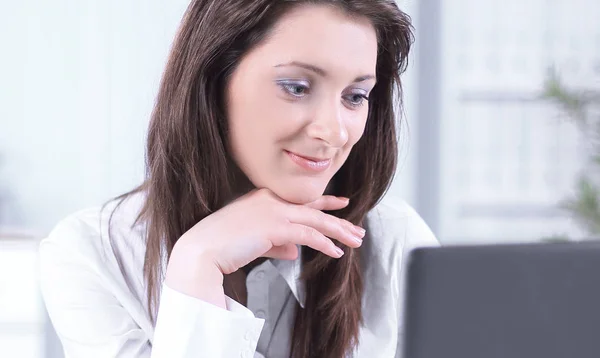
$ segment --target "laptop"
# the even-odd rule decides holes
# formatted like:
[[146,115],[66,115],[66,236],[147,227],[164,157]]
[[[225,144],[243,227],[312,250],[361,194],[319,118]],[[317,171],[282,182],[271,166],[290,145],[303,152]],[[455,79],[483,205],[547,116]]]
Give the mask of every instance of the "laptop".
[[600,358],[600,242],[587,241],[576,243],[553,243],[476,246],[460,246],[416,249],[411,252],[408,264],[404,335],[404,358]]

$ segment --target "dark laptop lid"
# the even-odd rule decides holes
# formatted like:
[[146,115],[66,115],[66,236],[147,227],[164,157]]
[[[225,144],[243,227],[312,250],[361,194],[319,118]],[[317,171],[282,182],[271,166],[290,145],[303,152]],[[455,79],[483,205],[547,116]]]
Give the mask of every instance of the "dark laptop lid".
[[600,243],[595,242],[567,243],[485,246],[462,246],[415,249],[409,258],[404,336],[404,358],[575,358],[600,357]]

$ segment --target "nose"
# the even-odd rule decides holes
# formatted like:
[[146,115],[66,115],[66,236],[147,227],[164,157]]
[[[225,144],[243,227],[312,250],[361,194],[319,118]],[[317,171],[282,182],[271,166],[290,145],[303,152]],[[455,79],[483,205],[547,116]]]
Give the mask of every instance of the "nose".
[[348,142],[348,133],[345,122],[341,105],[338,100],[338,103],[322,103],[316,110],[313,119],[308,127],[308,133],[310,137],[320,140],[332,147],[341,148]]

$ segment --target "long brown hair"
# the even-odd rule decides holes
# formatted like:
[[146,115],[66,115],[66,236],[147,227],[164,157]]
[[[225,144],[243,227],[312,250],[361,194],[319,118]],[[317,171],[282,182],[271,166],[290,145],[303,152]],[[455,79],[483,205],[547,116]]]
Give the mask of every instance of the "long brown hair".
[[[144,192],[145,201],[138,219],[146,224],[146,245],[144,271],[150,315],[155,319],[161,282],[164,276],[163,267],[179,237],[202,219],[223,207],[234,192],[233,176],[236,169],[227,152],[227,122],[224,105],[224,97],[227,81],[244,54],[268,36],[269,31],[279,18],[292,7],[304,4],[323,4],[335,6],[348,15],[369,19],[376,30],[378,41],[377,82],[369,97],[369,113],[364,135],[352,150],[346,162],[333,178],[332,194],[351,198],[349,206],[332,214],[362,226],[366,215],[384,195],[395,173],[397,152],[396,118],[400,108],[402,94],[399,75],[406,69],[407,56],[413,40],[410,18],[398,8],[393,0],[192,0],[185,14],[172,48],[159,90],[148,133],[146,159],[146,180],[142,185],[118,198],[122,200],[135,193]],[[355,347],[362,319],[361,308],[363,289],[359,251],[345,247],[345,256],[336,260],[303,246],[303,278],[306,284],[306,300],[304,309],[297,305],[291,348],[293,357],[343,357]]]

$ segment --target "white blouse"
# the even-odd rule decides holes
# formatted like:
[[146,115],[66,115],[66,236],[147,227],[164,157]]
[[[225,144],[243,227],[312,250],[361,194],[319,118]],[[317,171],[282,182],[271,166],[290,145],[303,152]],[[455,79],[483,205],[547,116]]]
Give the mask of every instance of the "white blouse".
[[[143,224],[132,226],[144,198],[138,194],[125,201],[114,215],[111,228],[112,242],[107,239],[108,219],[115,204],[108,205],[101,213],[99,207],[78,212],[61,221],[39,246],[41,288],[48,312],[68,358],[111,357],[163,357],[168,358],[191,357],[289,357],[291,332],[293,328],[295,302],[304,303],[304,286],[300,279],[300,258],[294,261],[269,259],[252,269],[246,280],[248,293],[247,308],[227,297],[227,310],[178,292],[163,284],[156,325],[152,324],[148,312],[143,270],[145,248]],[[415,247],[438,245],[435,237],[417,213],[404,202],[387,199],[375,207],[367,216],[367,235],[360,250],[363,259],[364,289],[362,304],[364,321],[359,332],[359,344],[351,357],[400,357],[402,340],[404,276],[407,253]]]

